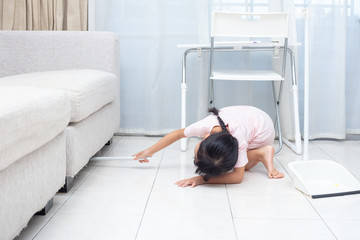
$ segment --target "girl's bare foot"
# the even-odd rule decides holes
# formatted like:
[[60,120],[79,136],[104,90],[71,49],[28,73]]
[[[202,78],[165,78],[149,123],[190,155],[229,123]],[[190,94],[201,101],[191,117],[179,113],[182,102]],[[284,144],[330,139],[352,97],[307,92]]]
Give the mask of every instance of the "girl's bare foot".
[[274,168],[273,162],[274,152],[274,148],[271,146],[266,146],[263,148],[264,152],[263,151],[264,156],[263,161],[262,161],[268,171],[268,177],[271,178],[283,178],[284,176],[284,174],[278,171]]
[[269,179],[270,178],[283,178],[284,176],[284,174],[280,172],[279,173],[276,169],[272,169],[274,170],[268,172]]

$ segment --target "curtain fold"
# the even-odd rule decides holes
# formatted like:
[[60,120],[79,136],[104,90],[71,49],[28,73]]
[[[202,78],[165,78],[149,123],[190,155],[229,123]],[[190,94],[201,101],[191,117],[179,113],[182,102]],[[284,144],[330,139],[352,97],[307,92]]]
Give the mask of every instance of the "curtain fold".
[[360,101],[360,61],[358,60],[360,53],[360,1],[353,1],[354,9],[352,9],[350,16],[347,21],[347,26],[346,63],[346,85],[345,89],[346,101],[346,130],[348,134],[360,134],[360,109],[359,105]]
[[310,2],[308,7],[310,11],[309,20],[309,99],[311,104],[309,106],[309,139],[324,138],[346,139],[346,98],[345,94],[346,78],[346,57],[347,35],[346,31],[347,27],[347,1],[336,0],[329,4],[324,4],[316,1]]
[[87,30],[87,0],[15,0],[11,1],[7,0],[0,0],[0,30]]
[[[174,0],[170,1],[158,0],[107,0],[91,1],[95,4],[93,16],[98,17],[93,21],[94,30],[100,30],[113,31],[119,37],[120,47],[121,111],[121,133],[144,134],[158,135],[163,134],[180,127],[180,87],[182,76],[182,58],[185,48],[177,48],[177,44],[188,43],[196,43],[207,40],[208,36],[207,21],[207,0]],[[189,89],[188,95],[189,103],[189,118],[188,123],[196,119],[199,113],[206,114],[206,106],[201,106],[203,97],[202,93],[205,88],[207,93],[207,87],[202,84],[202,79],[207,77],[207,73],[202,71],[202,64],[206,64],[204,56],[192,58],[197,55],[192,53],[188,63]],[[106,9],[105,15],[99,16]]]

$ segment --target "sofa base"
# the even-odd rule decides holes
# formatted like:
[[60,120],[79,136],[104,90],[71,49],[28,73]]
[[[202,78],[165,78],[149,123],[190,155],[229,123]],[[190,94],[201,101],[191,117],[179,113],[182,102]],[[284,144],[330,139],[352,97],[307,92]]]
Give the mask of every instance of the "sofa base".
[[69,124],[66,129],[67,145],[67,171],[66,176],[73,177],[88,163],[90,158],[100,150],[112,137],[117,130],[120,122],[119,105],[117,101],[110,103],[80,122]]
[[7,168],[0,171],[0,239],[14,239],[26,225],[35,213],[42,209],[61,187],[64,183],[66,167],[65,149],[65,134],[63,132],[45,145],[15,162]]
[[105,144],[106,145],[111,145],[113,142],[113,137]]
[[65,179],[65,183],[63,187],[58,191],[61,193],[66,193],[70,191],[70,190],[73,186],[74,177],[69,177],[68,175]]
[[44,208],[39,211],[36,213],[35,214],[35,215],[39,215],[44,216],[48,213],[53,206],[53,198],[51,198],[47,203]]

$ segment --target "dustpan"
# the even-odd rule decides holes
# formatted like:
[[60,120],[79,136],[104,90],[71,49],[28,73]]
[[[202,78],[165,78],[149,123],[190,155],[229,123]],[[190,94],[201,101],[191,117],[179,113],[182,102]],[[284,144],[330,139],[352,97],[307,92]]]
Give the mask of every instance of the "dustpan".
[[360,194],[360,183],[346,168],[334,161],[324,160],[308,160],[309,124],[309,71],[308,52],[309,52],[308,45],[308,20],[309,8],[305,13],[305,31],[304,29],[305,36],[304,40],[305,44],[305,54],[304,58],[305,62],[304,67],[304,140],[304,153],[303,151],[304,161],[298,161],[289,163],[288,166],[293,175],[294,186],[305,194],[310,196],[313,198],[318,198],[340,196],[354,194]]
[[313,198],[319,198],[339,196],[354,194],[360,194],[360,184],[356,178],[343,166],[333,161],[325,160],[313,160],[309,161],[300,161],[292,162],[288,164],[290,170],[293,175],[294,183],[294,187]]

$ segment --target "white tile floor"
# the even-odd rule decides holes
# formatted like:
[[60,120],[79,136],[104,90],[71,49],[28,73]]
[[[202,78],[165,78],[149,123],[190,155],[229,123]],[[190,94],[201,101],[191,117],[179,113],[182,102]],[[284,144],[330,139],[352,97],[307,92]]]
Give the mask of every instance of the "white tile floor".
[[[237,185],[204,185],[193,188],[179,188],[173,183],[180,179],[193,176],[195,168],[192,164],[193,148],[198,140],[191,138],[188,152],[183,153],[179,151],[179,142],[154,155],[155,159],[148,164],[141,164],[132,160],[98,162],[93,160],[76,176],[74,186],[68,194],[58,193],[54,199],[54,206],[46,216],[34,216],[27,227],[17,239],[55,240],[90,239],[200,239],[268,239],[292,239],[340,240],[360,239],[360,195],[317,199],[313,200],[296,190],[293,186],[291,177],[287,168],[287,163],[303,159],[285,147],[274,159],[276,167],[285,174],[285,178],[278,180],[268,179],[264,167],[259,165],[245,174],[243,182]],[[310,145],[310,158],[328,159],[340,162],[350,170],[356,177],[360,179],[360,141],[312,141]],[[105,156],[129,156],[155,143],[160,138],[130,137],[115,137],[113,145],[104,147],[98,155]]]

